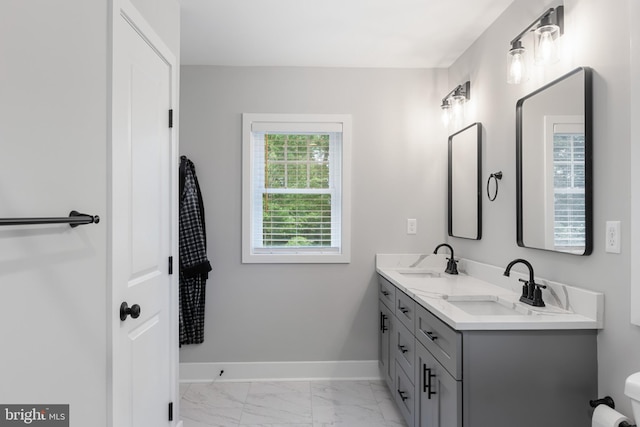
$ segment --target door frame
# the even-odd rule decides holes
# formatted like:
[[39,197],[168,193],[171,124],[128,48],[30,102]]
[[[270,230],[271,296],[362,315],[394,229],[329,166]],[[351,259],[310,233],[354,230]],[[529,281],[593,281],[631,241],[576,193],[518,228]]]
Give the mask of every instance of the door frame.
[[[630,84],[630,157],[631,164],[630,171],[631,182],[630,187],[631,204],[630,215],[630,260],[636,260],[640,255],[640,172],[636,166],[640,160],[640,122],[631,119],[640,115],[640,82],[632,77]],[[631,24],[640,9],[638,2],[629,1],[630,53],[630,76],[637,76],[640,71],[640,27]],[[640,264],[632,261],[630,268],[630,323],[640,327]]]
[[170,129],[170,147],[171,166],[170,201],[171,205],[170,220],[170,254],[173,258],[174,274],[170,274],[169,307],[169,339],[176,344],[169,356],[171,370],[166,374],[170,376],[171,389],[170,393],[173,404],[173,426],[180,426],[179,413],[179,391],[178,300],[178,171],[179,167],[178,120],[177,108],[178,102],[178,81],[179,71],[177,58],[141,14],[129,0],[109,0],[107,79],[108,84],[107,127],[107,183],[107,263],[107,349],[108,353],[107,376],[107,426],[114,427],[114,401],[120,391],[114,388],[114,377],[117,367],[114,362],[117,349],[113,342],[118,338],[119,313],[120,301],[115,298],[116,285],[113,281],[113,253],[112,234],[117,231],[113,229],[113,189],[111,185],[113,167],[112,156],[113,132],[113,117],[115,113],[113,103],[114,92],[118,83],[114,81],[114,43],[117,27],[114,23],[120,19],[125,19],[170,67],[170,104],[173,111],[173,125]]

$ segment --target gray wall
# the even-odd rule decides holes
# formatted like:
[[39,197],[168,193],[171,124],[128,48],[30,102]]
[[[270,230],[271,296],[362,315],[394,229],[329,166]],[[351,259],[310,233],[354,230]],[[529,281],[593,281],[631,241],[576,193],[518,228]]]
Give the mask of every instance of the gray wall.
[[[485,148],[484,179],[493,171],[502,170],[504,174],[498,199],[493,203],[483,198],[483,239],[477,242],[458,239],[449,239],[460,256],[500,266],[506,265],[512,259],[522,257],[532,262],[536,275],[604,293],[605,297],[604,329],[598,334],[599,394],[613,396],[618,409],[631,416],[630,403],[623,394],[624,380],[630,374],[640,370],[640,328],[630,325],[629,295],[630,291],[630,177],[629,50],[629,23],[623,18],[629,11],[631,1],[615,0],[606,2],[583,0],[565,0],[566,27],[565,40],[569,48],[569,55],[545,75],[536,77],[525,85],[511,86],[506,84],[506,55],[510,40],[531,22],[546,7],[543,1],[517,0],[498,20],[449,70],[450,82],[470,77],[476,103],[476,120],[481,121],[488,132]],[[517,99],[565,72],[582,65],[594,68],[594,250],[591,256],[581,257],[516,247],[515,190],[515,106]],[[620,220],[622,224],[622,254],[604,253],[605,220]]]
[[[377,285],[374,278],[375,253],[421,252],[431,250],[445,237],[445,204],[446,134],[439,120],[439,99],[446,91],[445,70],[405,70],[274,68],[248,68],[184,66],[181,71],[181,152],[194,160],[206,207],[209,253],[213,268],[207,288],[205,344],[182,347],[181,362],[202,362],[375,360],[377,356]],[[353,116],[352,211],[352,263],[345,265],[241,265],[241,116],[242,112],[261,113],[347,113]],[[406,218],[418,219],[418,235],[406,235]]]

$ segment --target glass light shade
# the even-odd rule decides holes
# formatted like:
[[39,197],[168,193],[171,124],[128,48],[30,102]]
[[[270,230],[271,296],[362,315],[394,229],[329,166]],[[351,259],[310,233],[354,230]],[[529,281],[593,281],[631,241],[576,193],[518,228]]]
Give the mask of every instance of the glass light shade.
[[522,47],[517,47],[512,49],[508,52],[507,61],[507,82],[510,84],[519,84],[527,80],[528,78],[526,62],[526,50]]
[[463,109],[466,98],[462,95],[455,95],[451,97],[451,102],[450,100],[451,105],[452,113],[456,117],[463,113]]
[[556,25],[550,24],[541,26],[534,31],[534,53],[535,63],[542,65],[553,64],[559,60],[558,51],[558,39],[560,35],[560,28]]
[[442,112],[442,116],[441,114],[442,121],[445,126],[448,126],[450,121],[450,111],[451,109],[449,104],[444,102],[441,106]]
[[451,110],[451,115],[455,126],[458,127],[463,123],[464,119],[464,105],[466,101],[465,96],[461,95],[455,95],[450,98]]

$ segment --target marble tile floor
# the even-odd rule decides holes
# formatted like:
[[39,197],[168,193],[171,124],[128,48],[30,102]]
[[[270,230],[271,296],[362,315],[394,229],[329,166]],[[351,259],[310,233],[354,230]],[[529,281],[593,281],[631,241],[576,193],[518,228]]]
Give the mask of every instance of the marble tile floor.
[[383,427],[407,427],[384,381],[358,381],[338,380],[332,381],[237,382],[187,383],[180,384],[180,415],[185,427]]

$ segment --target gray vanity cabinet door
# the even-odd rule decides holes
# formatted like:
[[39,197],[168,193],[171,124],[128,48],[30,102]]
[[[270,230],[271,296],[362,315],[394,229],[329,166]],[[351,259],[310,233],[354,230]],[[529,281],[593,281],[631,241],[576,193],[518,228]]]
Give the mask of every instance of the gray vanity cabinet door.
[[394,390],[395,363],[394,356],[395,352],[393,344],[395,343],[394,335],[396,332],[395,318],[392,311],[380,300],[379,303],[379,310],[380,314],[379,321],[379,365],[381,373],[390,390]]
[[416,400],[415,417],[415,427],[462,427],[462,382],[454,379],[450,374],[421,343],[416,342],[415,383],[415,396]]

